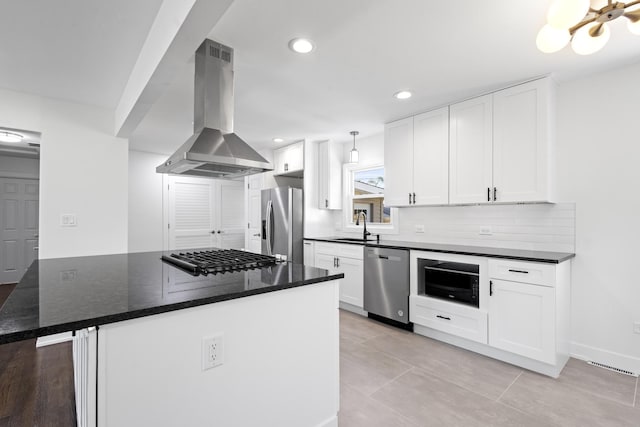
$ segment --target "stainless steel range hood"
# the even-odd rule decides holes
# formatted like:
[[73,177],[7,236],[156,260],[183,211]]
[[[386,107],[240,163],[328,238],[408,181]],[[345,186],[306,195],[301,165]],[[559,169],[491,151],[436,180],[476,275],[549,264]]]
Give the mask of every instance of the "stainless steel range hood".
[[233,132],[233,110],[234,106],[233,79],[233,49],[210,40],[206,39],[196,51],[195,66],[194,121],[194,134],[163,164],[156,168],[156,172],[214,178],[231,179],[272,170],[271,164]]

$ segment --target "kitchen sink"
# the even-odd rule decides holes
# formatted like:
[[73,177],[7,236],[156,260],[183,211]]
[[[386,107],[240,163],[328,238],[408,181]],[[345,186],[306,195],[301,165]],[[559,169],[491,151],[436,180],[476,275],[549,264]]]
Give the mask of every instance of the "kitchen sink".
[[376,239],[371,239],[353,238],[339,238],[334,240],[340,241],[359,242],[363,242],[361,243],[368,242],[374,242],[375,240]]

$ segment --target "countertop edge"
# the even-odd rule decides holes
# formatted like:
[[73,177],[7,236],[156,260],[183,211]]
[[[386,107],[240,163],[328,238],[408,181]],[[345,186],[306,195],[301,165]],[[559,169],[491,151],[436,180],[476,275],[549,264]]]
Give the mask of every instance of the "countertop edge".
[[[553,252],[559,255],[554,258],[524,256],[501,254],[492,254],[479,251],[475,252],[472,250],[432,248],[425,247],[425,248],[416,247],[416,245],[429,245],[429,243],[413,242],[406,242],[406,246],[394,244],[377,243],[376,241],[362,242],[357,242],[340,240],[336,238],[324,238],[316,237],[314,238],[304,237],[304,240],[343,244],[358,245],[363,246],[396,249],[414,250],[465,255],[491,257],[489,258],[509,259],[521,261],[538,262],[553,264],[557,264],[566,261],[575,257],[575,253],[569,253]],[[496,248],[486,248],[482,247],[482,249],[508,250],[519,251],[527,251],[520,249]],[[445,246],[445,244],[437,244]],[[537,251],[529,251],[532,252],[539,252]]]
[[247,290],[236,293],[210,297],[146,308],[71,322],[21,331],[8,333],[0,336],[0,345],[60,333],[69,332],[85,328],[98,326],[150,316],[169,312],[247,297],[255,295],[263,294],[336,280],[344,278],[344,273],[338,273],[316,278],[293,282],[283,285],[276,285],[272,287]]

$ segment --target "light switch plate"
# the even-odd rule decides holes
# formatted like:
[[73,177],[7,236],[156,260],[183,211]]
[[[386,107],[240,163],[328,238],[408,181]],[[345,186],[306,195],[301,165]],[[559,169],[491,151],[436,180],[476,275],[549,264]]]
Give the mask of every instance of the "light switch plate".
[[62,214],[60,220],[60,225],[64,227],[73,227],[77,226],[77,219],[76,214]]

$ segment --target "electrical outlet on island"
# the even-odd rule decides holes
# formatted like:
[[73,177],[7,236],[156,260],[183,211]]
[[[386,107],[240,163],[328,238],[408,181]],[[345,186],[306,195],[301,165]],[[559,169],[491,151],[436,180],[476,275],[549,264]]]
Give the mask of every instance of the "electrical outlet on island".
[[224,362],[224,334],[219,334],[214,336],[204,337],[202,340],[202,371],[207,370],[223,364]]

